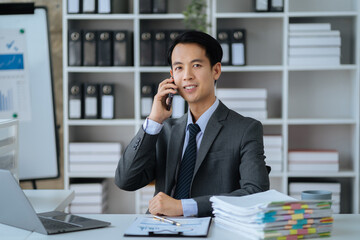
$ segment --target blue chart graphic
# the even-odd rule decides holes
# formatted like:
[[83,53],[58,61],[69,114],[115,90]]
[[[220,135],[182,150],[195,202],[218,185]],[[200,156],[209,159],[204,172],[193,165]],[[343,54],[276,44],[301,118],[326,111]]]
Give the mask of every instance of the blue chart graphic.
[[13,110],[14,106],[13,105],[13,93],[12,89],[9,89],[6,95],[3,94],[1,90],[0,91],[0,112],[4,112]]
[[23,54],[0,54],[0,70],[17,70],[24,69],[24,67]]

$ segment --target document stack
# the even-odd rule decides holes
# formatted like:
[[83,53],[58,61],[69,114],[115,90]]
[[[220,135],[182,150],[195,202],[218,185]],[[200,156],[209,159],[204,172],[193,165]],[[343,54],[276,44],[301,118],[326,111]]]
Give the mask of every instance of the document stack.
[[301,199],[301,193],[302,191],[313,190],[323,190],[332,192],[332,208],[333,212],[337,214],[340,213],[340,207],[341,185],[340,183],[330,182],[292,182],[290,183],[289,184],[289,195],[294,198],[299,199]]
[[81,183],[74,183],[70,184],[70,190],[74,190],[75,194],[75,198],[70,205],[69,209],[71,213],[105,213],[107,206],[107,191],[108,187],[107,185],[107,181],[103,180],[97,181],[91,181],[88,183],[83,182]]
[[338,151],[334,150],[290,150],[288,155],[289,167],[289,171],[333,171],[335,172],[339,171],[339,155]]
[[121,144],[114,142],[73,142],[69,144],[69,172],[85,172],[94,173],[105,172],[109,172],[113,173],[117,166],[119,160],[121,156]]
[[264,143],[264,150],[266,158],[265,160],[267,164],[271,167],[272,171],[279,172],[283,171],[282,170],[282,164],[283,160],[282,155],[282,136],[280,135],[265,135],[263,139]]
[[331,235],[332,226],[333,220],[331,206],[331,201],[315,200],[300,201],[290,197],[275,190],[269,190],[269,191],[238,197],[218,196],[214,196],[210,198],[213,208],[214,217],[215,224],[230,231],[236,232],[242,237],[249,239],[264,239],[269,240],[292,239],[300,239],[326,237]]
[[144,214],[147,212],[149,206],[149,202],[153,197],[155,190],[155,186],[154,184],[150,184],[144,187],[139,190],[139,213]]
[[289,24],[289,65],[292,66],[315,65],[340,65],[341,43],[340,31],[336,30],[331,30],[331,23],[311,23],[297,24]]
[[244,116],[262,120],[267,118],[267,89],[247,89],[241,88],[243,89],[237,88],[219,88],[216,93],[217,97],[229,108]]

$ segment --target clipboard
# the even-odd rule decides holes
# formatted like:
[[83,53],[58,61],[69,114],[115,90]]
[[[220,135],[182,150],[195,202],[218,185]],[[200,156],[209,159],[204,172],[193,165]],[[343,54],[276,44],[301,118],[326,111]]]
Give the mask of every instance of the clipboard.
[[211,222],[211,217],[193,218],[178,217],[176,218],[167,218],[177,222],[181,223],[181,226],[177,226],[164,222],[155,221],[151,215],[149,216],[138,217],[127,229],[124,234],[124,236],[129,237],[207,237],[209,230]]

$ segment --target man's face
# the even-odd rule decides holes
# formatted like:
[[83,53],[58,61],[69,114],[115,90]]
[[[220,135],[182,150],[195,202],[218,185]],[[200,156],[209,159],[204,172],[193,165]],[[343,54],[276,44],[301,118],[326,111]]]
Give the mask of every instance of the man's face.
[[171,73],[174,78],[175,83],[178,87],[178,93],[189,103],[190,107],[209,107],[215,102],[214,81],[219,78],[221,71],[221,64],[217,63],[212,68],[208,58],[207,58],[205,49],[199,45],[194,43],[187,43],[183,44],[177,44],[173,50],[171,58],[172,62],[172,68]]

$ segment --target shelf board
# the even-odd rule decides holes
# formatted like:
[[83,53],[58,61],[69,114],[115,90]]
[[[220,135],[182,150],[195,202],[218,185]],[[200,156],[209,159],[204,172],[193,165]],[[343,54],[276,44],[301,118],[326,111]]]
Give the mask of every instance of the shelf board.
[[292,171],[294,172],[288,172],[288,177],[347,177],[351,178],[356,176],[357,174],[353,171],[342,171],[336,172],[318,171],[300,171],[296,172]]
[[320,70],[318,71],[327,70],[355,70],[357,69],[357,65],[355,64],[342,64],[344,65],[332,66],[288,66],[288,70],[291,71],[315,71]]
[[222,72],[256,72],[277,71],[281,71],[285,68],[281,65],[265,65],[257,66],[251,65],[253,66],[222,66],[221,68]]
[[120,119],[108,120],[96,119],[90,120],[92,119],[87,120],[87,119],[76,120],[70,119],[72,120],[68,120],[68,125],[71,126],[124,126],[135,125],[136,122],[135,119]]
[[216,13],[215,16],[217,18],[282,18],[285,16],[284,13],[264,12],[265,13],[249,12],[237,13],[239,12],[235,13]]
[[135,17],[135,15],[133,14],[67,14],[65,16],[67,20],[133,20]]
[[301,118],[297,119],[288,119],[288,124],[291,125],[325,125],[323,124],[332,125],[351,125],[356,124],[356,120],[354,119],[346,119],[348,118],[340,119],[326,119],[328,118],[320,119],[304,119]]
[[184,19],[184,15],[180,13],[172,13],[168,14],[141,14],[139,15],[139,19],[144,20],[160,20],[167,19],[165,20],[172,19],[177,19],[181,20]]
[[170,70],[171,69],[170,66],[151,66],[147,67],[140,67],[139,70],[141,72],[146,72],[144,73],[148,72],[150,73],[153,72],[159,72],[163,73],[164,72],[168,73]]
[[85,66],[81,66],[77,67],[68,67],[64,70],[68,72],[81,73],[110,73],[129,72],[133,72],[135,71],[135,67],[130,66],[128,67],[119,67],[113,66],[103,67],[95,66],[91,67]]
[[288,15],[290,17],[354,17],[358,14],[357,13],[356,11],[320,11],[316,12],[289,12]]
[[115,176],[115,172],[116,169],[113,170],[115,171],[110,172],[82,172],[84,173],[77,172],[79,173],[69,172],[68,175],[69,177],[74,178],[114,178]]
[[283,124],[283,120],[280,118],[268,118],[270,119],[265,119],[263,120],[259,119],[260,122],[264,125],[281,125]]

